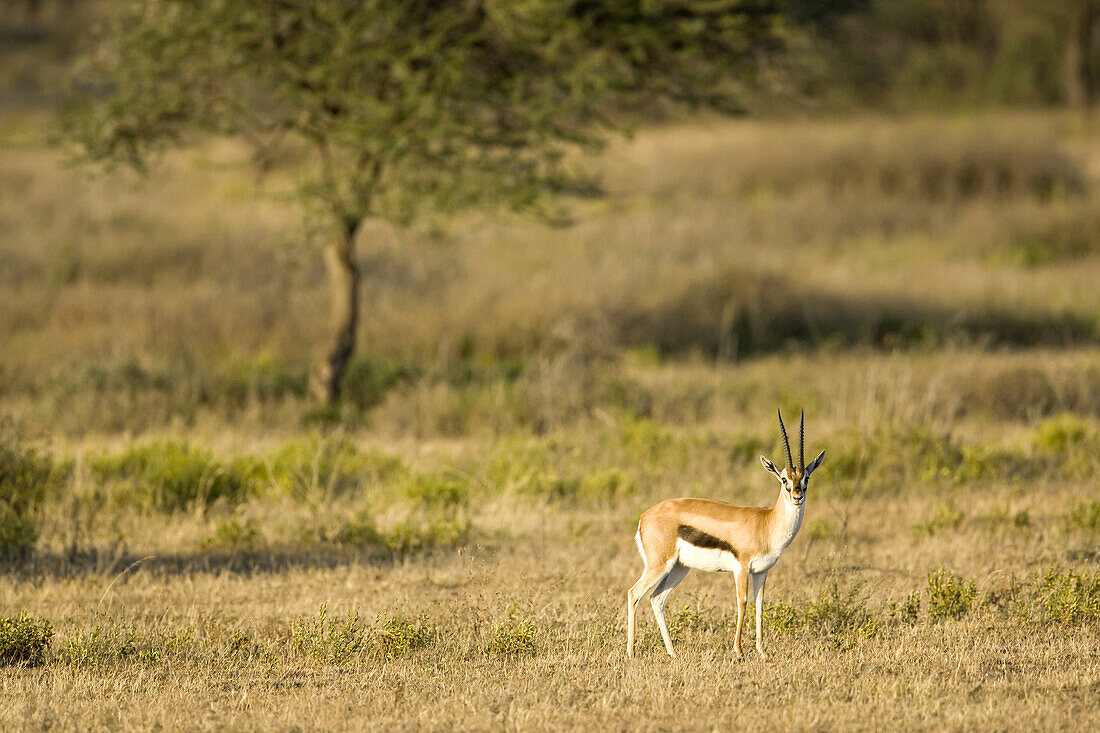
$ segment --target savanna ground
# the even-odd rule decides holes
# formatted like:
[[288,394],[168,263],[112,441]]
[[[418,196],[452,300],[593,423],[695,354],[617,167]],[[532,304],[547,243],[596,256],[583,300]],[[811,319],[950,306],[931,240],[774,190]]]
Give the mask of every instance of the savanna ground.
[[[704,121],[645,131],[601,157],[610,196],[563,230],[475,216],[405,232],[371,229],[363,235],[364,356],[353,365],[342,409],[317,412],[304,397],[309,360],[327,313],[322,273],[280,170],[256,182],[232,142],[214,142],[168,158],[152,177],[86,175],[44,146],[35,114],[5,114],[0,163],[0,389],[4,567],[0,591],[0,723],[2,728],[377,729],[719,728],[1096,729],[1100,724],[1100,287],[1100,134],[1092,117],[1051,112],[773,123]],[[637,659],[625,660],[625,593],[642,568],[632,539],[639,512],[661,498],[691,494],[748,504],[773,503],[778,489],[756,457],[781,458],[775,408],[807,414],[807,452],[829,451],[811,484],[803,529],[768,579],[765,640],[769,661],[734,655],[732,579],[692,573],[670,598],[668,612],[679,659],[666,658],[647,604],[642,605]]]

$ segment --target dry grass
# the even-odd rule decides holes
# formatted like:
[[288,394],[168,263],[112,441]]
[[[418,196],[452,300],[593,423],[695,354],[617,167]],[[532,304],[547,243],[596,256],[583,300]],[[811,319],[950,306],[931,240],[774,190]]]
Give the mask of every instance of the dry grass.
[[[325,311],[322,276],[279,173],[257,187],[231,142],[171,156],[155,179],[84,177],[39,144],[35,119],[5,117],[0,170],[0,401],[4,463],[36,477],[34,500],[21,503],[0,591],[1,640],[38,666],[0,666],[0,725],[5,729],[390,729],[731,728],[753,723],[792,728],[1096,728],[1100,669],[1100,543],[1094,491],[1100,471],[1100,251],[1099,138],[1079,119],[1052,113],[992,113],[971,118],[712,124],[646,131],[602,159],[612,196],[568,230],[469,218],[442,232],[369,229],[364,235],[365,357],[354,365],[342,414],[315,414],[303,398],[305,370]],[[697,494],[759,505],[776,492],[755,456],[777,451],[774,407],[807,408],[809,448],[829,451],[811,489],[806,524],[768,583],[768,663],[732,654],[733,592],[729,578],[693,574],[669,601],[679,660],[666,659],[648,609],[643,610],[638,660],[626,663],[623,596],[641,568],[631,539],[639,511],[662,497]],[[29,656],[47,636],[20,613],[47,621],[54,634],[40,659]],[[26,490],[5,472],[0,492]]]

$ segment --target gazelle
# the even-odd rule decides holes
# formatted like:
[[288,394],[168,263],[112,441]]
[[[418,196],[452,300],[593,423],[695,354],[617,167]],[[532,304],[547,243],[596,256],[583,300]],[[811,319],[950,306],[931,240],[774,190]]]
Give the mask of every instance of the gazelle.
[[645,564],[642,575],[627,593],[627,656],[633,657],[637,601],[651,591],[651,603],[668,655],[675,657],[663,612],[667,597],[692,568],[708,572],[734,572],[737,597],[737,625],[734,643],[737,655],[741,657],[741,631],[750,575],[752,580],[756,614],[756,649],[764,659],[761,632],[763,596],[767,574],[793,540],[801,525],[809,476],[824,462],[824,449],[807,467],[804,460],[804,413],[800,422],[798,469],[794,467],[789,441],[780,411],[779,421],[787,458],[785,467],[780,471],[763,455],[759,456],[763,466],[781,482],[781,489],[774,507],[745,507],[712,500],[689,498],[669,499],[652,506],[641,515],[635,541]]

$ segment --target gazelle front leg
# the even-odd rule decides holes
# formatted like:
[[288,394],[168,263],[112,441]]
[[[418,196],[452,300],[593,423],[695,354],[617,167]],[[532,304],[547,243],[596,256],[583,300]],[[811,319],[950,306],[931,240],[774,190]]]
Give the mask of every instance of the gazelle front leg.
[[735,637],[735,651],[738,657],[742,657],[741,644],[741,637],[744,613],[747,600],[748,591],[747,586],[747,570],[742,569],[735,573],[735,582],[737,598],[737,621]]
[[762,642],[762,609],[765,585],[766,583],[767,571],[753,574],[753,591],[755,603],[756,623],[756,648],[762,659],[766,661],[766,656],[763,649]]

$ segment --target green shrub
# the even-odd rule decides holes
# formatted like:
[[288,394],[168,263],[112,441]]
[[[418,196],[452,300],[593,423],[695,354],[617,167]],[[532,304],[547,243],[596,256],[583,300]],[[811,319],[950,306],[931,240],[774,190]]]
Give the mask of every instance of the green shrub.
[[179,511],[196,507],[204,509],[221,500],[231,503],[242,501],[253,486],[252,476],[240,463],[228,466],[222,464],[207,450],[194,447],[182,441],[164,440],[133,447],[118,456],[101,456],[91,461],[91,471],[102,481],[118,481],[128,499],[143,507],[168,512]]
[[107,627],[98,625],[85,632],[76,632],[68,638],[61,653],[61,659],[64,663],[76,666],[101,666],[118,664],[132,661],[141,662],[155,662],[167,655],[179,654],[192,647],[194,640],[194,628],[190,626],[180,629],[148,634],[141,634],[131,626],[114,625]]
[[386,658],[397,656],[427,647],[436,639],[437,631],[429,624],[425,614],[414,619],[398,616],[386,617],[377,621],[368,632],[368,639],[372,652]]
[[1092,501],[1087,503],[1080,503],[1072,509],[1068,517],[1071,525],[1095,532],[1100,531],[1100,502],[1096,501]]
[[960,527],[965,518],[965,514],[952,504],[942,504],[937,507],[932,517],[915,525],[913,531],[915,535],[932,536],[942,529],[956,529]]
[[1047,620],[1062,624],[1077,624],[1088,622],[1100,621],[1100,574],[1083,575],[1068,571],[1059,573],[1052,566],[1038,582],[1038,596]]
[[922,597],[920,590],[915,590],[908,595],[904,600],[899,603],[890,603],[890,613],[891,617],[903,623],[912,624],[916,623],[920,615]]
[[457,547],[467,544],[471,531],[470,523],[460,516],[449,518],[424,518],[419,520],[411,518],[397,525],[383,535],[386,548],[391,552],[397,554],[408,554]]
[[360,451],[351,441],[344,438],[322,438],[316,435],[306,439],[288,441],[267,457],[254,462],[253,472],[264,485],[274,489],[275,493],[289,496],[300,501],[313,497],[352,494],[365,486],[388,483],[405,474],[405,467],[399,459],[379,453]]
[[261,352],[248,357],[234,357],[222,362],[213,378],[213,397],[227,399],[231,404],[242,405],[250,399],[262,402],[268,402],[289,397],[305,397],[309,377],[306,368],[290,368],[279,356],[271,352]]
[[329,618],[327,603],[321,603],[316,616],[296,619],[291,622],[290,635],[290,647],[295,654],[306,656],[323,663],[337,665],[346,663],[366,649],[366,641],[357,610],[345,617]]
[[535,653],[536,645],[537,627],[532,620],[510,614],[507,618],[493,623],[490,629],[487,647],[487,653],[497,655],[530,655]]
[[212,537],[204,539],[204,546],[213,547],[242,548],[255,546],[260,538],[260,526],[254,519],[249,519],[242,522],[238,517],[232,518],[216,523]]
[[348,364],[342,381],[341,400],[364,411],[382,402],[389,390],[416,375],[415,371],[403,365],[383,357],[367,358],[355,357]]
[[973,609],[977,595],[974,580],[965,581],[954,573],[942,567],[929,574],[927,588],[929,617],[935,619],[960,619]]
[[36,518],[41,504],[48,494],[60,483],[64,468],[56,465],[51,459],[22,444],[18,438],[5,428],[0,428],[0,558],[9,558],[25,554],[37,542],[38,534]]
[[607,468],[589,474],[582,480],[579,489],[579,495],[583,498],[595,501],[603,501],[619,499],[634,495],[638,489],[637,484],[630,475],[617,468]]
[[0,616],[0,666],[20,665],[27,666],[37,666],[43,664],[53,635],[52,625],[47,620],[31,617],[25,611],[16,617]]
[[649,419],[624,416],[620,421],[617,436],[620,450],[627,465],[638,466],[651,473],[684,466],[688,458],[687,446],[684,436],[675,431],[668,429]]
[[465,504],[469,497],[469,483],[453,475],[441,473],[437,474],[411,474],[404,486],[404,493],[406,497],[426,508],[444,511],[449,511],[458,506]]
[[837,537],[839,532],[834,523],[826,519],[815,519],[808,522],[802,531],[806,538],[811,541],[828,539]]
[[1031,442],[1035,449],[1044,452],[1058,454],[1064,454],[1071,449],[1084,443],[1089,435],[1089,424],[1074,414],[1064,413],[1045,420],[1035,429],[1031,436]]
[[794,606],[776,602],[768,607],[766,614],[770,627],[778,631],[804,630],[812,633],[815,638],[821,639],[834,648],[849,648],[857,637],[872,637],[878,633],[879,623],[867,609],[862,582],[858,582],[846,589],[842,589],[835,578],[826,589],[803,605]]
[[379,529],[368,511],[362,510],[344,523],[330,539],[339,544],[349,545],[393,555],[411,554],[461,546],[468,542],[471,531],[470,523],[463,516],[411,515],[401,522],[385,531]]

